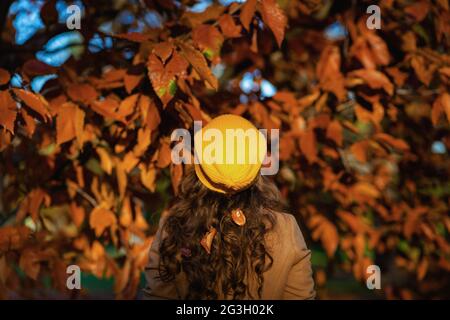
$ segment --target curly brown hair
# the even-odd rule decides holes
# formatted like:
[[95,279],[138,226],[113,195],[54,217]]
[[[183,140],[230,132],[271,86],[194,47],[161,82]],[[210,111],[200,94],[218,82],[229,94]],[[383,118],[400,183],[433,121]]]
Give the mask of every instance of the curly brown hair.
[[[258,176],[254,184],[247,189],[231,195],[226,195],[211,191],[200,182],[195,174],[194,170],[189,170],[181,183],[179,194],[170,210],[167,218],[162,227],[162,233],[166,235],[161,242],[160,251],[159,276],[162,281],[173,281],[177,275],[183,271],[189,284],[188,293],[185,299],[216,299],[230,297],[234,299],[254,298],[248,284],[249,277],[257,276],[257,293],[260,298],[264,281],[263,273],[272,267],[273,259],[266,247],[265,235],[274,227],[275,222],[272,211],[280,211],[285,209],[285,205],[282,201],[277,187],[273,181],[263,176]],[[211,247],[211,252],[209,255],[199,243],[210,227],[216,228],[217,232]],[[246,217],[246,222],[244,226],[237,226],[231,218],[229,213],[236,208],[242,209]]]

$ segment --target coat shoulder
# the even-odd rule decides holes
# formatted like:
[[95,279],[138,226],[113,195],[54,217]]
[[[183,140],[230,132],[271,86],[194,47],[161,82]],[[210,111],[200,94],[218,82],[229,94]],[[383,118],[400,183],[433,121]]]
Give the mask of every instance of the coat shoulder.
[[268,244],[272,247],[281,247],[279,248],[288,247],[292,242],[292,234],[296,227],[298,227],[295,217],[291,214],[283,212],[270,211],[274,222],[267,236],[267,240]]

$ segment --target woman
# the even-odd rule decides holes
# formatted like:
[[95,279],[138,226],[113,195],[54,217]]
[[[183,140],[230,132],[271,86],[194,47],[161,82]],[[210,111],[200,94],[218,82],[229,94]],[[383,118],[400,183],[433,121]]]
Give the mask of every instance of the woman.
[[[146,271],[147,285],[143,292],[146,299],[313,299],[315,295],[310,259],[310,252],[307,248],[301,232],[294,217],[282,212],[283,207],[278,190],[271,180],[259,174],[267,146],[264,137],[250,122],[239,116],[223,115],[212,120],[194,136],[196,157],[201,159],[193,171],[189,169],[181,184],[178,197],[167,215],[162,218],[149,254],[149,261]],[[245,130],[249,135],[238,143],[231,144],[230,139],[210,139],[212,133],[221,133],[225,138],[230,130]],[[211,155],[216,159],[211,164],[207,160],[206,150],[211,151],[211,146],[216,147]],[[258,137],[258,143],[250,140],[251,133]],[[259,155],[256,160],[251,157],[255,154]],[[230,158],[230,150],[235,152]]]

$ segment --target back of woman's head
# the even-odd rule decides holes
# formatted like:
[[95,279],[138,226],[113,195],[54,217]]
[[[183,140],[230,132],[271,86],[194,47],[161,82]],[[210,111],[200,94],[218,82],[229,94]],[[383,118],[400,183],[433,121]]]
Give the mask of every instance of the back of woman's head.
[[[181,184],[179,194],[163,226],[163,232],[164,236],[160,247],[160,276],[163,281],[173,281],[176,275],[183,271],[188,282],[188,299],[213,299],[229,297],[236,299],[243,298],[247,296],[253,298],[249,280],[252,276],[256,281],[256,294],[260,296],[264,280],[263,274],[272,264],[272,259],[265,242],[265,236],[274,226],[274,218],[271,211],[279,211],[284,209],[277,187],[269,178],[259,175],[247,189],[231,194],[223,194],[215,192],[205,187],[197,177],[194,170],[188,170]],[[211,244],[210,253],[201,244],[202,239],[213,227],[217,232]],[[245,216],[245,224],[239,225],[231,218],[231,211],[241,209]]]

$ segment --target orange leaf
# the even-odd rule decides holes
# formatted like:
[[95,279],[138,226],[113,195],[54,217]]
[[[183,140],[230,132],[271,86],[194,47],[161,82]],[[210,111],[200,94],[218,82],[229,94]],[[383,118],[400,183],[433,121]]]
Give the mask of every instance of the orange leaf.
[[91,228],[95,230],[96,237],[100,237],[103,232],[104,232],[106,228],[117,225],[117,220],[115,215],[109,210],[101,207],[98,207],[94,208],[90,215],[89,223]]
[[94,87],[88,84],[72,84],[68,86],[67,93],[69,96],[73,101],[88,104],[92,102],[97,99],[98,95],[98,94]]
[[341,60],[339,49],[337,46],[327,46],[322,52],[316,67],[316,73],[318,80],[319,78],[321,88],[327,91],[334,93],[339,100],[341,101],[345,98],[346,94],[344,83],[344,78],[340,70]]
[[120,219],[120,224],[125,227],[129,227],[131,225],[132,219],[132,211],[129,197],[125,197],[123,202],[121,212]]
[[339,235],[336,226],[328,220],[328,219],[321,215],[313,215],[309,221],[309,228],[313,229],[312,237],[315,241],[320,240],[323,245],[328,257],[333,257],[339,243]]
[[105,99],[100,101],[96,101],[90,105],[90,106],[92,110],[106,118],[108,118],[120,121],[124,121],[124,119],[120,117],[116,114],[116,111],[119,106],[119,102],[115,99],[111,97],[106,97]]
[[139,165],[140,171],[140,176],[142,184],[149,190],[154,193],[156,186],[155,182],[156,180],[156,170],[154,166],[152,165],[148,166],[148,168],[143,164]]
[[313,163],[313,162],[317,161],[317,148],[315,135],[313,129],[308,129],[301,135],[300,140],[300,148],[301,150],[304,154],[309,163]]
[[125,118],[134,112],[135,107],[138,100],[139,96],[138,94],[135,94],[127,97],[121,102],[117,111],[117,115],[121,118]]
[[359,195],[367,196],[371,198],[376,198],[380,197],[380,192],[375,187],[375,186],[370,183],[362,181],[358,182],[354,185],[353,185],[351,189],[354,194]]
[[445,113],[448,121],[450,124],[450,94],[444,92],[435,100],[432,107],[431,118],[433,125],[437,125],[439,121],[441,114]]
[[373,137],[377,140],[386,143],[392,147],[400,150],[405,151],[409,150],[409,146],[404,140],[395,138],[385,133],[378,133]]
[[57,144],[61,144],[71,140],[76,137],[82,140],[82,133],[84,124],[84,120],[85,112],[76,105],[71,102],[66,102],[58,109],[58,113],[56,121],[56,125],[57,133],[56,138]]
[[168,141],[164,139],[163,139],[160,145],[157,162],[157,167],[162,168],[164,168],[168,166],[171,162],[171,149]]
[[138,134],[137,143],[133,150],[134,156],[139,157],[143,155],[149,146],[151,142],[151,130],[147,127],[143,127],[145,128],[141,128],[138,130]]
[[158,128],[159,125],[161,121],[160,115],[158,109],[153,101],[149,97],[145,95],[141,95],[138,104],[141,113],[142,119],[142,120],[148,128],[152,131]]
[[83,207],[79,206],[77,206],[75,202],[71,202],[70,207],[70,213],[72,220],[77,227],[80,227],[82,224],[85,218],[85,211]]
[[272,31],[276,39],[278,46],[280,47],[282,42],[284,38],[287,22],[287,18],[284,13],[280,8],[276,0],[262,0],[261,5],[261,12],[264,23],[267,24]]
[[182,54],[186,59],[193,67],[200,76],[202,78],[210,84],[212,88],[218,90],[218,80],[213,74],[208,65],[202,53],[195,49],[191,45],[185,44],[180,42],[179,44]]
[[124,77],[124,82],[125,88],[128,94],[130,94],[133,90],[141,81],[144,76],[143,74],[133,75],[135,74],[129,74],[127,73]]
[[337,120],[333,120],[329,125],[327,129],[326,136],[328,138],[334,141],[335,141],[338,146],[342,146],[343,137],[342,134],[342,127],[339,121]]
[[256,6],[257,0],[247,0],[244,4],[241,10],[240,15],[240,19],[242,24],[246,30],[249,30],[250,22],[252,21],[254,14],[256,10]]
[[20,108],[20,113],[25,123],[25,130],[27,133],[29,137],[31,137],[35,131],[36,125],[35,119],[24,109],[26,108],[22,108],[21,110]]
[[136,202],[135,205],[135,215],[134,226],[140,230],[147,230],[149,226],[143,215],[142,210],[142,206],[138,203],[140,202]]
[[150,55],[147,63],[148,73],[151,82],[155,92],[162,102],[164,106],[172,99],[175,94],[177,89],[176,76],[183,76],[188,66],[187,62],[178,53],[174,52],[169,62],[164,66],[163,62],[154,54]]
[[420,56],[413,56],[411,59],[411,65],[413,68],[418,79],[428,87],[433,77],[433,75],[436,69],[436,66],[432,64],[427,68],[426,67],[426,63],[424,57]]
[[48,109],[48,104],[46,100],[41,96],[37,94],[21,89],[16,89],[17,88],[13,89],[13,91],[19,98],[23,102],[29,107],[40,115],[44,120],[46,122],[51,119],[51,115]]
[[362,140],[364,141],[359,141],[353,144],[350,148],[350,150],[357,160],[364,163],[367,161],[367,155],[368,141],[366,140]]
[[4,127],[7,130],[14,134],[14,126],[17,114],[17,110],[16,103],[8,91],[0,91],[0,125]]

